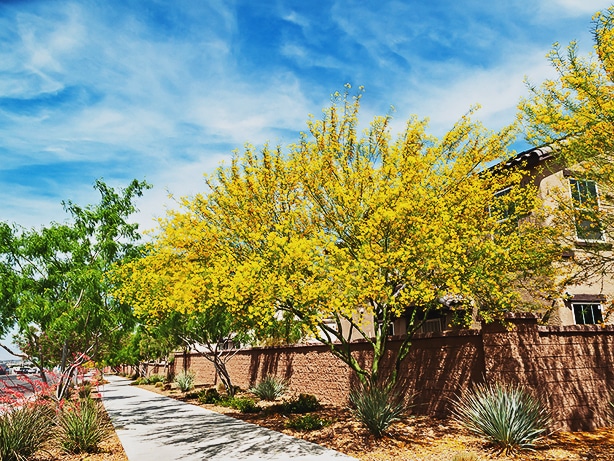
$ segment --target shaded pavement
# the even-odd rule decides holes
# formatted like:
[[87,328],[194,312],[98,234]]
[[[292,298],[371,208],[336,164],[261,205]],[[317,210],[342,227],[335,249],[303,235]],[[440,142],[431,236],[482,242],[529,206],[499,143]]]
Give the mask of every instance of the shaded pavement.
[[118,436],[130,461],[191,461],[210,460],[214,461],[269,460],[323,461],[328,460],[350,461],[355,459],[315,444],[195,406],[130,385],[129,380],[115,376],[105,376],[110,383],[100,387],[103,402],[116,430]]

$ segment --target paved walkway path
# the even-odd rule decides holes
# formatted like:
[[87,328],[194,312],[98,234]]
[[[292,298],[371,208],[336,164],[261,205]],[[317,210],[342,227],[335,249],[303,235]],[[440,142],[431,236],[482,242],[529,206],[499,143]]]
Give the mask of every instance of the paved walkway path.
[[114,376],[105,376],[110,383],[101,388],[102,400],[130,461],[197,461],[206,460],[217,461],[272,460],[321,461],[330,460],[349,461],[355,459],[315,444],[195,406],[130,385],[127,379]]

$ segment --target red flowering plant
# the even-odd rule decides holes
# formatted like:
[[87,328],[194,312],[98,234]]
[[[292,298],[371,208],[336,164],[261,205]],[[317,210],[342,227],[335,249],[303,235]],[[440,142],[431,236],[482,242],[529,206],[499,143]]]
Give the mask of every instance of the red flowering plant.
[[0,459],[8,461],[26,459],[40,448],[52,433],[51,429],[54,425],[54,411],[50,401],[54,388],[40,379],[22,375],[10,376],[0,382],[0,443]]
[[7,375],[0,383],[0,413],[4,414],[15,408],[21,407],[28,403],[42,401],[48,401],[54,394],[54,379],[44,383],[40,378],[21,375]]

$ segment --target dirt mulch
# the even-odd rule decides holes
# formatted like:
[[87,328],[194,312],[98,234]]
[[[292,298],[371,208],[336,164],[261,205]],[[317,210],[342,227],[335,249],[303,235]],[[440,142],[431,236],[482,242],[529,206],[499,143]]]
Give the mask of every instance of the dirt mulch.
[[[489,460],[510,461],[614,461],[614,427],[590,432],[557,432],[539,445],[535,451],[526,451],[514,456],[499,456],[494,448],[448,420],[439,420],[423,416],[412,416],[392,426],[385,437],[376,439],[354,419],[349,409],[326,405],[314,414],[332,422],[329,426],[313,431],[297,431],[286,427],[287,421],[293,417],[265,411],[254,414],[243,414],[231,409],[214,405],[200,405],[196,398],[186,399],[185,395],[175,390],[167,391],[144,384],[146,389],[246,421],[316,443],[347,454],[363,461],[482,461]],[[101,444],[98,454],[66,454],[50,441],[30,461],[129,461],[115,432],[111,431],[108,438]],[[271,404],[261,403],[264,407]]]
[[328,426],[314,431],[299,431],[286,428],[286,423],[290,417],[266,411],[267,402],[260,403],[266,407],[264,411],[254,414],[244,414],[231,409],[214,405],[200,405],[195,397],[186,399],[185,395],[175,390],[165,391],[154,386],[144,385],[143,388],[249,422],[313,442],[344,453],[363,461],[480,461],[496,459],[500,461],[575,461],[585,460],[614,461],[614,428],[607,428],[589,432],[559,432],[552,435],[537,446],[535,451],[526,451],[514,456],[499,455],[494,447],[469,433],[451,421],[434,419],[424,416],[411,416],[393,425],[386,436],[377,440],[358,422],[354,419],[349,409],[326,405],[314,414],[333,422]]

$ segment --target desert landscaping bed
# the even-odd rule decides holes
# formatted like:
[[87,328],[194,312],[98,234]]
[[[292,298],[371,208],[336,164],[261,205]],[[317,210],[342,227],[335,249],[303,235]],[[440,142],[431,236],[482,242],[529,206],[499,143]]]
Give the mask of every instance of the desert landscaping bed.
[[234,409],[208,404],[200,404],[194,393],[184,394],[175,389],[167,390],[151,385],[141,385],[146,389],[246,421],[316,443],[352,456],[363,461],[399,460],[424,461],[477,461],[495,459],[503,461],[512,460],[520,461],[597,460],[614,460],[614,428],[606,428],[589,432],[560,432],[554,433],[532,451],[526,451],[514,456],[504,456],[497,454],[493,447],[461,428],[452,421],[435,419],[424,416],[408,416],[405,420],[395,423],[383,438],[376,439],[354,419],[349,409],[326,405],[316,413],[319,417],[333,421],[330,425],[318,430],[300,431],[287,428],[286,423],[289,417],[276,413],[266,411],[267,402],[261,402],[266,410],[259,413],[241,413]]

